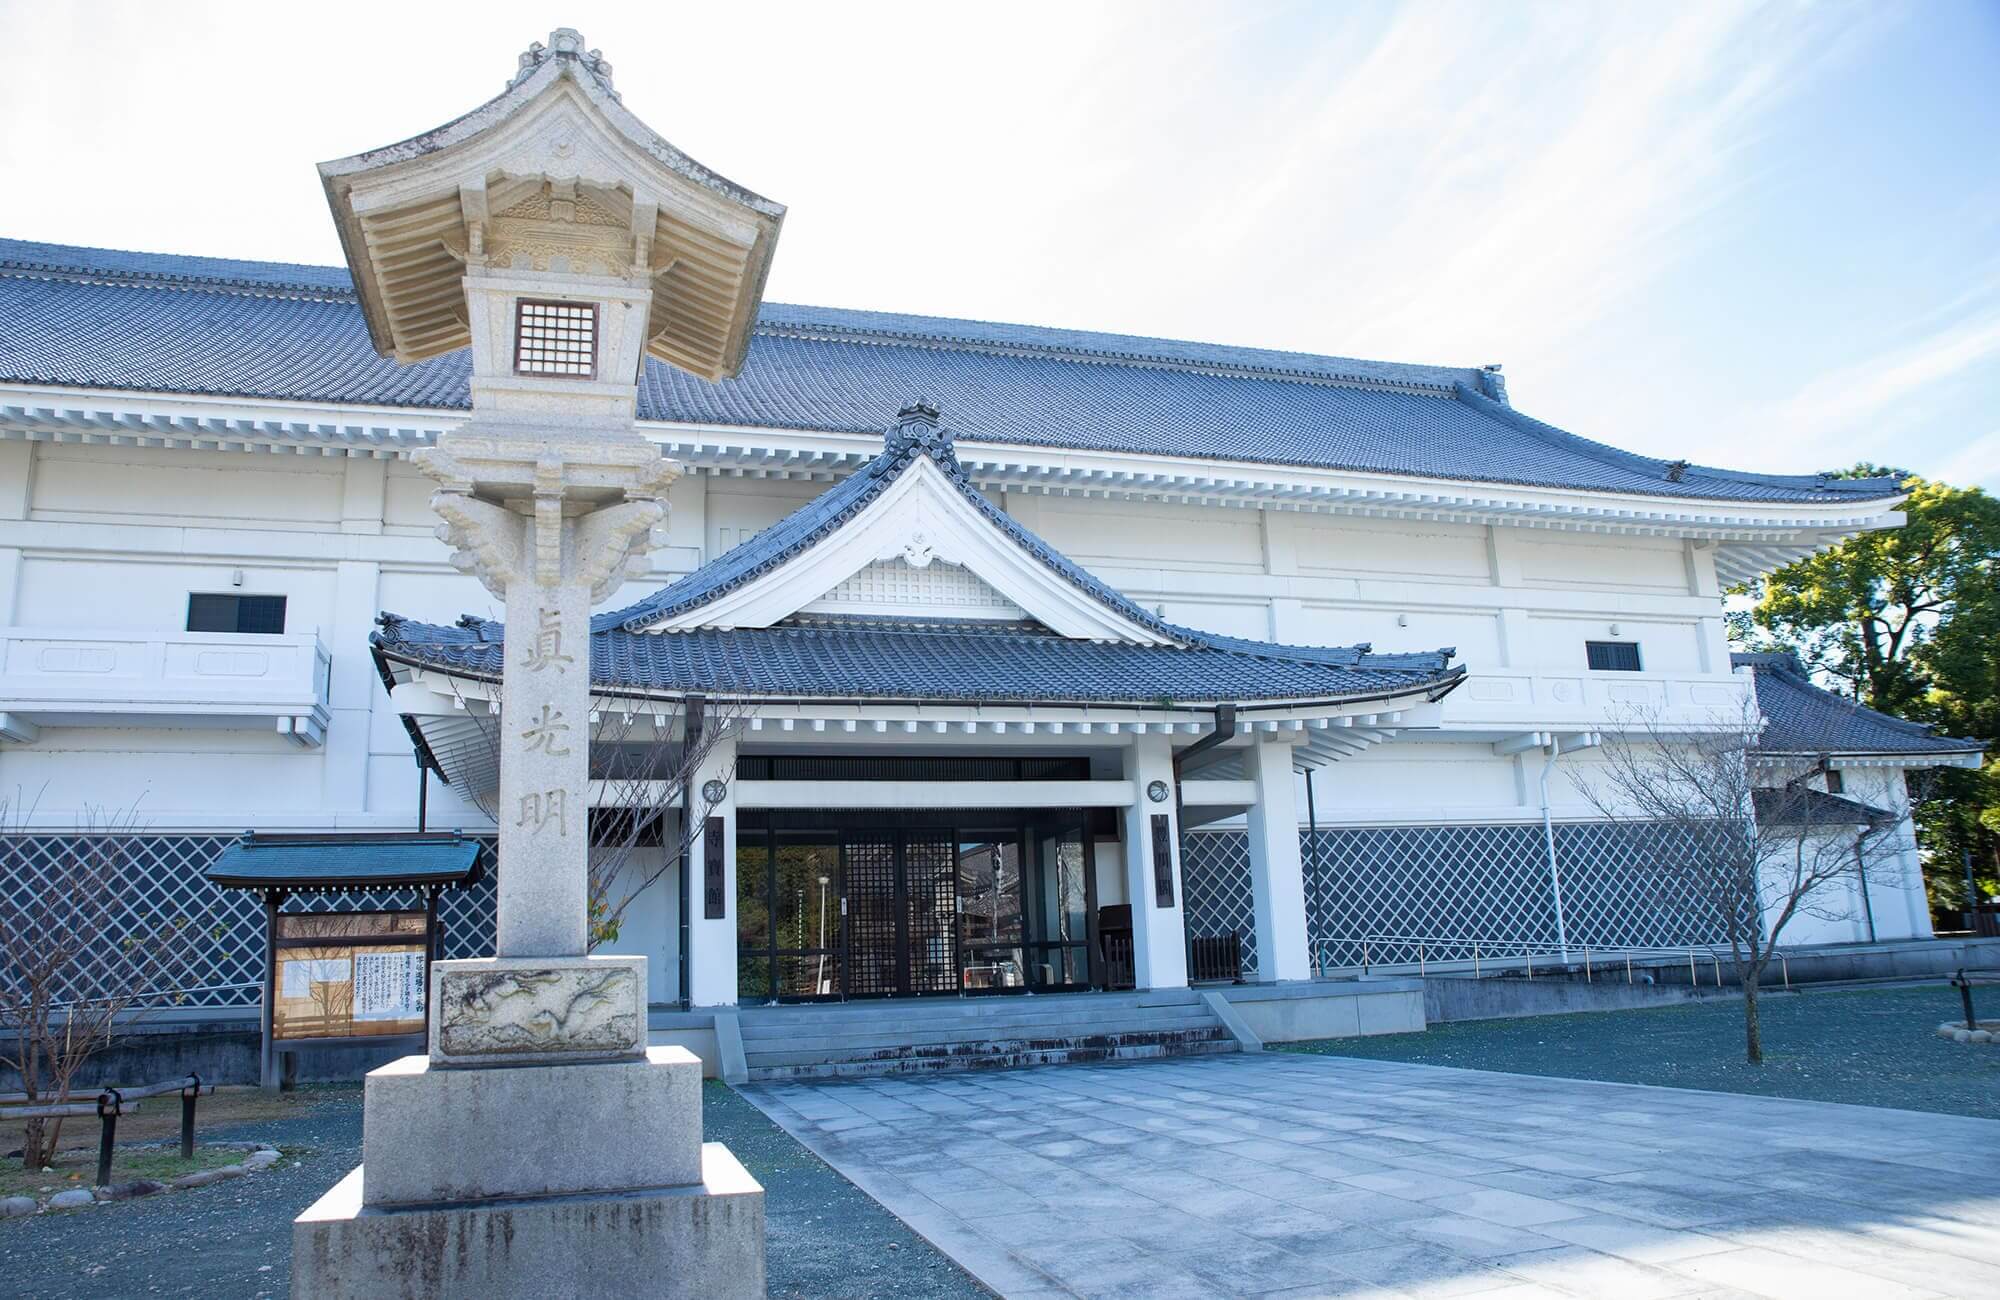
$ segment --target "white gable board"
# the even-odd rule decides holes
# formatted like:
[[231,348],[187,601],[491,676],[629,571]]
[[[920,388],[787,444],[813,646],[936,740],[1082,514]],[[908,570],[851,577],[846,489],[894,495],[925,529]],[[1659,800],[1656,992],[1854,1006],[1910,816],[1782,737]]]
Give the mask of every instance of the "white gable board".
[[[1058,574],[985,517],[928,457],[919,456],[877,497],[831,535],[757,579],[646,629],[655,634],[706,628],[764,628],[818,604],[870,566],[897,562],[918,571],[941,564],[963,571],[996,595],[989,612],[972,617],[1029,617],[1070,638],[1152,645],[1169,644],[1168,638],[1136,622]],[[956,580],[948,578],[930,584],[935,593]],[[931,612],[969,616],[948,606]],[[878,607],[867,612],[901,612]]]

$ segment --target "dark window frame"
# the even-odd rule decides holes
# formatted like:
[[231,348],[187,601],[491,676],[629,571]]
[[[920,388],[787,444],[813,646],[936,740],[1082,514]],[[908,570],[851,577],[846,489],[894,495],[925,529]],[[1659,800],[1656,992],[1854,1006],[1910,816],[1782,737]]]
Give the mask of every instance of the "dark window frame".
[[1615,641],[1589,640],[1585,642],[1587,667],[1591,671],[1613,671],[1644,672],[1640,643],[1636,641]]
[[[598,303],[532,298],[515,299],[514,334],[514,373],[518,376],[536,378],[593,381],[597,378],[601,325],[601,315]],[[528,346],[526,333],[530,308],[556,309],[563,313],[587,313],[588,327],[589,359],[587,369],[580,373],[561,369],[538,367],[525,356]],[[551,361],[551,366],[571,363]]]
[[[260,594],[253,595],[231,592],[189,592],[185,625],[187,632],[250,635],[281,635],[285,632],[288,615],[288,598],[284,595]],[[199,601],[230,601],[230,617],[226,619],[204,619],[205,622],[227,622],[230,626],[196,627]],[[249,608],[272,612],[273,606],[267,602],[275,602],[276,628],[246,627],[244,615],[247,602],[259,602]]]

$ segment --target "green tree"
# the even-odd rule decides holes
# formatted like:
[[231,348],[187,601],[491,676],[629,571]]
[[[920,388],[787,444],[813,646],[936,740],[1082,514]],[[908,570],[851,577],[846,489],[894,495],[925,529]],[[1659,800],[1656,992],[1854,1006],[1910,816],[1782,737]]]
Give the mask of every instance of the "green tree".
[[[1749,649],[1792,649],[1821,678],[1873,708],[1938,726],[1943,733],[1993,742],[2000,737],[2000,502],[1978,488],[1959,488],[1906,474],[1905,526],[1863,534],[1772,573],[1750,593],[1756,604],[1731,616],[1731,634]],[[2000,888],[2000,761],[1981,771],[1947,771],[1917,811],[1919,833],[1929,860],[1928,880],[1934,905],[1954,909],[1963,905],[1962,851],[1973,849],[1988,893]],[[1886,472],[1864,463],[1846,476],[1871,476]]]

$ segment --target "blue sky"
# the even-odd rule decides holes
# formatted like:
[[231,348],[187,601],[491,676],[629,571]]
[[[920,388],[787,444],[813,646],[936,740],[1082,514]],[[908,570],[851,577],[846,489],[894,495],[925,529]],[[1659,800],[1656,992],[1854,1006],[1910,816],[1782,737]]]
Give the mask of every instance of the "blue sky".
[[1865,458],[2000,489],[2000,36],[2000,5],[1967,0],[1898,4],[1135,4],[634,6],[565,2],[559,6],[0,5],[11,74],[0,82],[0,234],[59,241],[299,261],[339,260],[311,163],[414,134],[498,92],[525,44],[567,21],[606,52],[628,105],[696,158],[791,206],[769,293],[785,300],[1096,328],[1398,360],[1505,365],[1516,404],[1534,416],[1631,449],[1758,470],[1815,470]]

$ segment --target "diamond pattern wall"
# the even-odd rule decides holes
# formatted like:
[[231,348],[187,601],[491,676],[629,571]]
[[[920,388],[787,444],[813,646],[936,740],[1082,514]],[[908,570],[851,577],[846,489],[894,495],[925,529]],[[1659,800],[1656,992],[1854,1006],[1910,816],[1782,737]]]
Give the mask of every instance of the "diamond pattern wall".
[[[1382,941],[1421,940],[1429,960],[1468,960],[1478,944],[1487,952],[1511,944],[1555,945],[1559,936],[1543,828],[1533,823],[1328,829],[1300,834],[1309,942],[1317,968],[1417,960],[1417,944]],[[1697,908],[1658,893],[1641,867],[1647,850],[1647,830],[1607,823],[1573,823],[1556,825],[1557,859],[1562,880],[1564,931],[1571,947],[1666,947],[1723,941],[1719,929]],[[1240,831],[1195,831],[1184,836],[1183,867],[1188,934],[1241,934],[1246,975],[1255,969],[1255,923],[1246,834]]]
[[1255,914],[1248,857],[1248,838],[1244,832],[1189,831],[1182,836],[1182,867],[1185,927],[1189,939],[1234,934],[1240,937],[1242,974],[1254,975],[1257,960]]
[[[263,902],[255,891],[219,889],[203,875],[234,835],[142,835],[106,837],[35,835],[0,837],[0,889],[15,906],[52,889],[63,876],[62,856],[80,851],[114,853],[130,891],[108,934],[112,941],[164,918],[188,923],[196,936],[189,970],[170,996],[155,1001],[196,1009],[258,1006],[264,974]],[[486,956],[493,952],[494,881],[497,864],[494,840],[481,838],[482,878],[469,888],[443,891],[439,908],[446,958]],[[299,895],[287,901],[286,910],[317,911],[421,907],[421,897],[411,889]],[[64,1001],[100,996],[106,992],[82,969],[74,985],[59,994]]]

